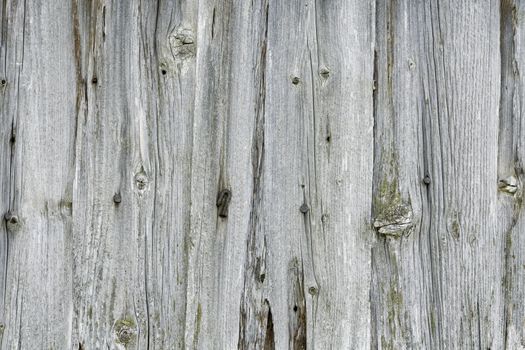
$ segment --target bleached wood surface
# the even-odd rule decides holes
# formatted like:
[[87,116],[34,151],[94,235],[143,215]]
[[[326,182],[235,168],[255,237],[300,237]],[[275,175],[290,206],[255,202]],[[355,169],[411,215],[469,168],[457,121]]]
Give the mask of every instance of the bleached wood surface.
[[6,224],[0,225],[0,339],[3,349],[525,349],[525,224],[522,212],[525,127],[522,119],[525,60],[525,3],[520,0],[442,0],[420,1],[398,0],[179,0],[85,0],[57,1],[4,0],[0,7],[0,208]]

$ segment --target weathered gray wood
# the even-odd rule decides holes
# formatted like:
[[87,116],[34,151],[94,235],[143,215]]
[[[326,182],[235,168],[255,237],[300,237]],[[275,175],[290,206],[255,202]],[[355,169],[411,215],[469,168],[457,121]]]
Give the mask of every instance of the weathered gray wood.
[[[499,212],[497,207],[502,195],[498,193],[498,176],[505,178],[511,174],[498,173],[498,137],[507,138],[508,128],[498,130],[498,126],[509,117],[503,108],[499,119],[500,85],[500,40],[512,40],[511,35],[500,33],[500,3],[495,1],[486,2],[464,1],[401,2],[381,1],[378,5],[377,37],[378,41],[378,86],[376,102],[376,153],[374,191],[374,215],[391,224],[382,229],[390,229],[373,250],[373,272],[372,305],[375,337],[373,345],[382,348],[505,348],[505,268],[506,230],[502,224],[513,214]],[[513,168],[512,159],[503,166]],[[524,286],[514,285],[515,290],[521,290]],[[508,152],[503,157],[510,159]]]
[[525,5],[521,0],[455,1],[362,0],[144,1],[4,1],[0,7],[0,191],[1,195],[0,258],[0,340],[2,349],[465,349],[525,349],[523,181],[523,93]]
[[501,219],[499,229],[504,235],[505,248],[504,271],[504,303],[505,345],[511,349],[525,349],[525,330],[524,326],[525,310],[523,302],[525,295],[525,280],[523,272],[525,268],[524,242],[523,235],[525,231],[522,206],[523,202],[523,164],[525,156],[524,151],[523,94],[523,77],[521,72],[525,71],[525,55],[523,44],[525,25],[523,21],[525,12],[525,3],[521,1],[503,1],[501,5],[501,32],[500,36],[501,44],[501,89],[498,155],[498,175],[500,191],[498,195],[498,215]]

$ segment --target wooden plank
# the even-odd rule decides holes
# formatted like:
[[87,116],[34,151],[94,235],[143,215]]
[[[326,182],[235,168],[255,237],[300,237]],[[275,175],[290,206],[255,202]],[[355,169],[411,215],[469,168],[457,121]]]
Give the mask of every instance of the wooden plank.
[[[191,230],[188,239],[189,258],[185,346],[201,349],[251,347],[252,339],[244,339],[239,326],[241,322],[256,322],[256,317],[260,317],[266,328],[266,318],[254,312],[247,321],[242,319],[241,310],[250,307],[241,303],[244,282],[247,250],[247,239],[254,229],[252,204],[257,203],[259,167],[264,149],[261,126],[264,121],[265,90],[267,2],[263,1],[245,2],[236,4],[220,1],[199,2],[198,45],[192,167]],[[244,300],[257,308],[262,306],[254,295],[254,300]],[[259,337],[251,327],[249,337]],[[224,197],[225,190],[230,192],[229,197]]]
[[504,265],[504,344],[507,349],[525,349],[525,330],[523,324],[525,317],[525,310],[523,302],[525,295],[523,270],[525,266],[524,243],[523,235],[524,229],[524,221],[522,213],[523,189],[523,174],[524,144],[523,135],[524,131],[522,105],[523,107],[523,87],[524,81],[521,73],[525,68],[525,53],[522,45],[525,26],[523,21],[525,10],[523,1],[501,1],[500,15],[501,19],[500,48],[501,56],[501,79],[498,162],[498,204],[499,230],[504,233],[505,246]]
[[75,265],[74,273],[75,311],[75,337],[72,342],[86,349],[103,347],[166,348],[184,348],[187,248],[186,235],[189,228],[190,172],[194,95],[193,91],[196,38],[194,32],[196,10],[193,4],[182,2],[177,5],[131,2],[77,2],[73,14],[77,47],[78,110],[75,194],[74,209]]
[[499,39],[499,2],[441,1],[422,3],[381,1],[378,6],[378,86],[376,104],[376,152],[374,190],[374,218],[381,237],[373,251],[373,267],[372,308],[374,323],[374,347],[387,348],[504,348],[503,322],[504,290],[502,285],[505,233],[498,229],[497,194],[498,111],[500,70]]
[[6,82],[2,87],[2,155],[3,183],[9,183],[3,189],[2,209],[11,211],[10,217],[2,231],[2,348],[67,348],[71,339],[72,295],[72,239],[71,235],[72,215],[72,191],[74,175],[75,97],[74,67],[71,32],[62,30],[62,26],[71,26],[70,5],[53,2],[34,3],[29,6],[26,2],[4,2],[2,12],[2,50],[1,61],[3,78]]

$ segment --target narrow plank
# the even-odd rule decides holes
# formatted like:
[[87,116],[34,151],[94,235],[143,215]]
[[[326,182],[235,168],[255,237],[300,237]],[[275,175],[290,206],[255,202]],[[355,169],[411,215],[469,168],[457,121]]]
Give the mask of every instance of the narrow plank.
[[370,238],[372,233],[369,224],[371,202],[373,135],[372,101],[373,41],[373,4],[369,2],[352,2],[338,3],[289,1],[269,3],[267,94],[267,109],[264,128],[265,153],[263,171],[261,230],[266,234],[266,279],[270,280],[268,303],[271,308],[275,348],[369,348],[369,328]]
[[[185,343],[187,347],[203,349],[223,348],[230,349],[259,347],[264,342],[268,321],[268,313],[258,313],[266,308],[260,289],[259,275],[254,275],[254,265],[257,258],[247,247],[247,241],[259,241],[257,225],[260,169],[265,145],[262,127],[265,115],[265,97],[267,1],[233,3],[221,1],[199,1],[197,39],[198,45],[195,84],[195,103],[191,189],[191,230],[188,236],[188,282]],[[223,195],[229,191],[229,198]]]
[[524,223],[522,204],[523,198],[523,180],[524,142],[523,137],[524,131],[522,106],[524,97],[522,92],[524,81],[521,73],[525,68],[525,54],[522,43],[525,30],[524,17],[525,9],[523,1],[506,0],[501,2],[500,13],[501,30],[500,37],[501,65],[501,93],[499,121],[498,174],[498,204],[499,230],[505,234],[504,277],[505,298],[504,311],[504,346],[509,349],[525,349],[525,331],[523,324],[525,309],[523,302],[525,295],[525,279],[523,273],[525,266],[524,241],[523,237]]
[[151,266],[155,255],[152,251],[158,231],[153,222],[160,174],[157,149],[157,109],[158,90],[153,88],[160,73],[157,63],[153,58],[157,8],[155,3],[143,4],[137,1],[115,2],[78,2],[70,13],[75,22],[77,102],[77,117],[75,151],[75,174],[73,204],[74,310],[72,347],[85,349],[100,348],[148,348],[154,341],[155,330],[154,323],[156,297],[149,289],[156,277]]
[[62,28],[72,28],[70,4],[59,4],[55,2],[34,3],[19,1],[5,1],[2,10],[2,74],[6,82],[2,87],[2,141],[3,157],[2,167],[3,199],[2,208],[11,211],[10,219],[2,230],[2,338],[2,348],[66,348],[70,347],[72,307],[72,252],[71,221],[74,154],[72,146],[75,135],[75,86],[73,78],[75,71],[71,31]]

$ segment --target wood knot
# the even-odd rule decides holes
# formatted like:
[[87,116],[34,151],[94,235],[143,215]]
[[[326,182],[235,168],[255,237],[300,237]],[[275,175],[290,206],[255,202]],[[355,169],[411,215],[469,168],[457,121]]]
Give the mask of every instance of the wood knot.
[[12,225],[16,225],[19,223],[19,219],[15,212],[11,211],[9,211],[5,214],[4,218],[8,224]]
[[7,83],[6,79],[1,79],[0,81],[0,85],[2,88],[6,86],[7,84]]
[[423,179],[423,183],[426,185],[429,185],[431,183],[431,179],[429,175],[425,175]]
[[318,289],[316,287],[312,286],[308,289],[309,294],[313,296],[317,295],[318,293]]
[[69,217],[72,216],[73,210],[73,205],[72,201],[68,200],[61,200],[59,204],[60,211],[61,215],[65,217]]
[[393,208],[387,212],[376,218],[374,222],[374,226],[378,231],[380,233],[386,236],[400,237],[404,232],[412,226],[412,217],[413,215],[411,210],[408,206],[400,205],[397,207]]
[[377,187],[373,202],[374,221],[373,226],[382,235],[394,237],[400,237],[403,235],[409,235],[413,226],[413,214],[410,202],[404,199],[399,189],[397,179],[385,179],[381,181]]
[[325,79],[329,78],[330,72],[327,67],[322,67],[319,71],[320,76],[324,78]]
[[509,194],[513,194],[517,192],[519,185],[517,178],[513,176],[506,177],[508,178],[503,179],[498,182],[498,187],[500,191],[505,192]]
[[120,344],[126,345],[132,343],[136,333],[136,328],[134,320],[130,318],[126,318],[128,319],[117,320],[115,324],[115,328],[116,342]]
[[141,169],[135,176],[135,184],[138,190],[142,192],[146,190],[147,188],[148,183],[148,179],[144,170],[145,169]]
[[230,190],[228,189],[222,189],[218,194],[217,198],[216,205],[218,209],[218,215],[221,217],[226,218],[228,215],[228,209],[231,198],[232,195]]
[[300,78],[295,76],[295,77],[292,78],[292,84],[294,85],[298,85],[300,82]]
[[196,52],[196,47],[194,34],[193,30],[188,28],[180,27],[170,34],[168,39],[171,53],[176,62],[181,62],[190,58],[194,57]]

